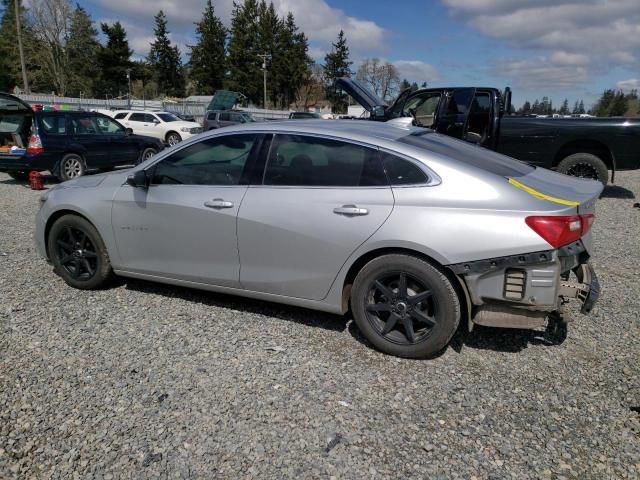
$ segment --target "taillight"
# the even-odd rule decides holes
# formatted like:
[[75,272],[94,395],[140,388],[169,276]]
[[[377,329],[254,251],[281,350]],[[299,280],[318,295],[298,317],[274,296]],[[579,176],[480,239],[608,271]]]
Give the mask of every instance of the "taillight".
[[32,154],[36,154],[43,153],[44,149],[40,137],[36,134],[32,134],[29,139],[29,140],[26,152]]
[[595,219],[594,214],[586,214],[584,215],[562,216],[532,216],[526,217],[525,221],[529,227],[556,249],[569,244],[578,240],[589,231]]

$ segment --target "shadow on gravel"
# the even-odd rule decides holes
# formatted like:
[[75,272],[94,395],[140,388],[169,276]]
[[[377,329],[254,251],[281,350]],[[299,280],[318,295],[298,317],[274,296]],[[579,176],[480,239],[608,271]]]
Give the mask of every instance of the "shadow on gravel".
[[151,293],[168,297],[178,298],[186,301],[200,303],[205,305],[235,310],[239,312],[258,314],[296,322],[308,326],[322,328],[333,331],[344,331],[347,326],[348,319],[347,317],[291,306],[219,293],[202,291],[185,287],[173,286],[133,279],[122,279],[125,288],[144,293]]
[[[143,293],[155,294],[216,307],[231,309],[241,312],[264,315],[305,325],[337,332],[346,330],[354,339],[370,348],[375,349],[362,335],[353,320],[350,313],[342,316],[291,306],[230,295],[162,284],[135,279],[122,279],[118,281],[128,289]],[[471,333],[466,333],[462,327],[454,336],[449,346],[431,358],[440,357],[449,347],[458,353],[462,353],[465,347],[511,353],[517,353],[531,345],[555,346],[561,343],[548,336],[545,332],[528,330],[504,329],[476,326]]]
[[604,190],[602,194],[601,193],[601,198],[607,198],[630,199],[634,199],[636,198],[634,193],[626,188],[616,185],[608,185]]
[[563,342],[549,336],[546,332],[530,330],[509,329],[485,327],[476,325],[471,333],[467,333],[463,341],[466,347],[483,350],[491,350],[499,352],[516,353],[521,351],[532,345],[556,346]]

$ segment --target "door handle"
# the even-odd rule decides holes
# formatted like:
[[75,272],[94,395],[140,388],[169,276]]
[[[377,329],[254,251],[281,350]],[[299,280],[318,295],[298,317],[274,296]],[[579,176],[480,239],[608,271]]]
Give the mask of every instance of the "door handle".
[[336,214],[348,216],[361,216],[369,214],[369,210],[365,208],[360,208],[355,205],[344,205],[341,207],[333,208],[333,212]]
[[211,208],[218,209],[232,208],[234,206],[233,202],[222,200],[224,199],[217,198],[210,201],[208,201],[204,202],[204,206]]

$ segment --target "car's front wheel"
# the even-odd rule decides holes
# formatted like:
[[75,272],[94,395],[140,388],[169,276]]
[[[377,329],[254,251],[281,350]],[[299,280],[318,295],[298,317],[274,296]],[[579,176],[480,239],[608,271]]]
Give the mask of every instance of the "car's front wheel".
[[409,255],[392,254],[379,257],[366,264],[358,274],[354,282],[351,295],[351,306],[355,321],[363,335],[379,350],[392,355],[409,358],[426,358],[436,355],[449,343],[459,324],[461,312],[460,302],[457,293],[446,275],[434,266],[423,260]]
[[83,160],[81,156],[76,154],[66,154],[60,162],[58,170],[58,177],[61,181],[65,181],[82,176],[86,173],[86,168]]
[[64,215],[55,221],[51,228],[47,241],[49,256],[54,266],[55,271],[70,286],[80,289],[95,289],[103,287],[111,278],[113,274],[107,250],[103,241],[98,232],[92,224],[82,217],[74,215]]
[[178,143],[182,140],[181,136],[177,133],[175,132],[171,132],[167,135],[166,139],[167,143],[171,146],[172,146]]

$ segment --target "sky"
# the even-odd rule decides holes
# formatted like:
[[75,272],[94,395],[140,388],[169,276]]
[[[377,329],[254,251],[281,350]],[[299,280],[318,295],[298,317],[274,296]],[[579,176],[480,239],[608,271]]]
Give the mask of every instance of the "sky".
[[[517,107],[525,101],[549,96],[557,107],[567,97],[572,107],[575,100],[583,99],[588,108],[606,88],[632,89],[640,87],[640,0],[395,0],[272,0],[281,16],[292,11],[299,27],[308,36],[311,56],[321,64],[341,28],[345,32],[355,70],[364,59],[376,57],[396,64],[403,78],[421,83],[426,80],[430,86],[485,86],[502,88],[509,85],[514,92],[513,102]],[[187,45],[194,43],[194,23],[200,19],[207,0],[79,0],[80,5],[89,11],[96,22],[113,22],[118,20],[124,25],[136,56],[145,57],[153,40],[153,16],[161,9],[167,14],[171,39],[187,57]],[[214,8],[225,24],[229,26],[233,0],[213,0]]]

